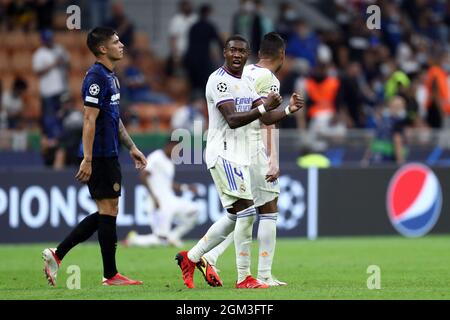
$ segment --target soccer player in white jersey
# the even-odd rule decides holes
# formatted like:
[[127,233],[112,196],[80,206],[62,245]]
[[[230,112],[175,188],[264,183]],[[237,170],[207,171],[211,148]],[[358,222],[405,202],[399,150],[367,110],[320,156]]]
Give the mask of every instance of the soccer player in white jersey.
[[[275,129],[275,125],[267,125],[255,120],[251,125],[250,135],[251,151],[251,157],[250,172],[254,202],[259,214],[258,240],[259,246],[258,269],[257,279],[271,286],[280,286],[288,284],[278,280],[272,275],[272,264],[275,251],[276,237],[276,225],[278,213],[277,206],[278,195],[280,191],[277,179],[279,175],[279,168],[276,141],[275,137],[271,134],[271,130]],[[279,93],[280,83],[274,74],[281,68],[285,57],[285,42],[275,31],[265,35],[261,43],[258,63],[245,66],[243,76],[249,78],[258,93],[262,98],[266,98],[271,91]],[[204,255],[204,259],[213,267],[217,265],[217,259],[233,241],[233,234],[230,234],[224,241]],[[285,116],[299,110],[297,103],[298,99],[302,108],[304,104],[302,98],[294,93],[291,98],[290,103],[285,113],[278,113],[278,116]],[[272,116],[276,116],[277,112],[271,112]],[[265,123],[271,123],[266,119]]]
[[265,288],[269,286],[252,277],[250,270],[250,253],[252,238],[252,229],[256,214],[251,191],[251,182],[249,170],[250,158],[248,138],[249,124],[280,105],[282,99],[278,93],[270,93],[264,103],[257,93],[253,86],[247,78],[242,77],[242,72],[249,55],[249,46],[247,41],[240,36],[232,36],[226,41],[224,51],[225,64],[220,68],[210,75],[206,87],[206,98],[208,103],[209,125],[205,158],[207,165],[215,184],[223,206],[227,209],[227,214],[223,216],[210,227],[205,235],[191,250],[179,252],[176,258],[181,269],[184,283],[189,288],[195,288],[193,279],[195,268],[199,268],[208,283],[213,286],[221,286],[222,283],[210,265],[206,264],[202,256],[222,241],[234,230],[234,237],[238,278],[235,288]]
[[[145,247],[159,245],[173,245],[177,247],[183,246],[181,238],[194,228],[198,217],[199,209],[196,203],[182,198],[176,195],[174,191],[178,192],[189,189],[195,193],[196,189],[194,185],[181,184],[174,181],[175,170],[175,166],[171,158],[172,151],[178,142],[174,141],[168,141],[163,149],[156,150],[149,154],[147,158],[147,165],[145,169],[140,175],[140,180],[146,188],[152,201],[156,211],[154,213],[156,221],[150,224],[154,233],[145,235],[138,234],[134,231],[130,232],[127,238],[123,243],[127,246],[140,246]],[[172,230],[171,228],[174,221],[176,222],[176,226]]]

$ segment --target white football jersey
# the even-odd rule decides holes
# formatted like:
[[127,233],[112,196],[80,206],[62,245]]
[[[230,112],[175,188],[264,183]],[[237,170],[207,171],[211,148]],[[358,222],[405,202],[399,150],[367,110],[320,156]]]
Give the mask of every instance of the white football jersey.
[[[269,69],[259,66],[255,64],[245,66],[243,73],[243,77],[246,77],[251,82],[257,93],[261,98],[266,98],[271,91],[279,93],[280,89],[280,82],[276,77]],[[249,138],[251,143],[259,147],[263,146],[261,131],[261,125],[260,120],[250,123]]]
[[155,196],[160,203],[169,200],[169,202],[172,197],[176,197],[173,188],[173,183],[175,171],[175,166],[171,159],[167,157],[163,150],[158,149],[148,155],[147,160],[147,165],[145,170],[151,174],[148,178],[148,181]]
[[206,87],[206,98],[208,106],[209,123],[205,156],[206,163],[208,168],[213,168],[219,156],[227,160],[240,165],[250,165],[250,148],[248,136],[249,132],[250,124],[244,126],[236,129],[231,129],[219,109],[218,106],[226,102],[234,102],[236,111],[239,112],[246,112],[251,110],[261,99],[257,93],[252,83],[245,77],[240,78],[228,73],[228,71],[221,67],[210,75]]

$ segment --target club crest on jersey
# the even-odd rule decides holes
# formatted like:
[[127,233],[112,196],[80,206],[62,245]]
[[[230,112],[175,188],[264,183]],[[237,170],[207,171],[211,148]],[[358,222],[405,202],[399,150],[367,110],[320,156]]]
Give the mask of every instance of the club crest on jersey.
[[89,93],[93,96],[95,96],[99,94],[100,90],[100,89],[99,85],[94,83],[95,84],[92,84],[89,88]]
[[219,92],[223,92],[222,93],[227,91],[227,89],[228,89],[226,84],[222,82],[217,85],[217,89]]

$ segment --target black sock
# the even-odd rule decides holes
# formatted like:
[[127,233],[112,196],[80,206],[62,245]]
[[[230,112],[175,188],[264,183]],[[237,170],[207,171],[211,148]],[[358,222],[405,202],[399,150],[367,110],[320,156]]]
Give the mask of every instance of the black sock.
[[99,213],[95,212],[82,220],[63,241],[59,244],[55,253],[58,258],[62,260],[67,253],[75,246],[91,237],[95,231],[97,231],[99,224]]
[[107,215],[99,215],[98,239],[101,249],[103,263],[104,273],[104,277],[108,279],[114,276],[118,272],[116,266],[115,255],[117,242],[116,225],[116,217]]

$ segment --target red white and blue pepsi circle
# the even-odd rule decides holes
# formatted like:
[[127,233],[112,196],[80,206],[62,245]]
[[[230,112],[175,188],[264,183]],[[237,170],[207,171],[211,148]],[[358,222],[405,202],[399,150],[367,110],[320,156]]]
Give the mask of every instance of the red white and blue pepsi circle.
[[428,233],[435,225],[440,215],[442,204],[442,190],[438,178],[431,169],[424,165],[416,163],[412,163],[401,167],[395,174],[390,182],[387,195],[387,207],[388,215],[392,224],[399,233],[408,237],[419,237]]

